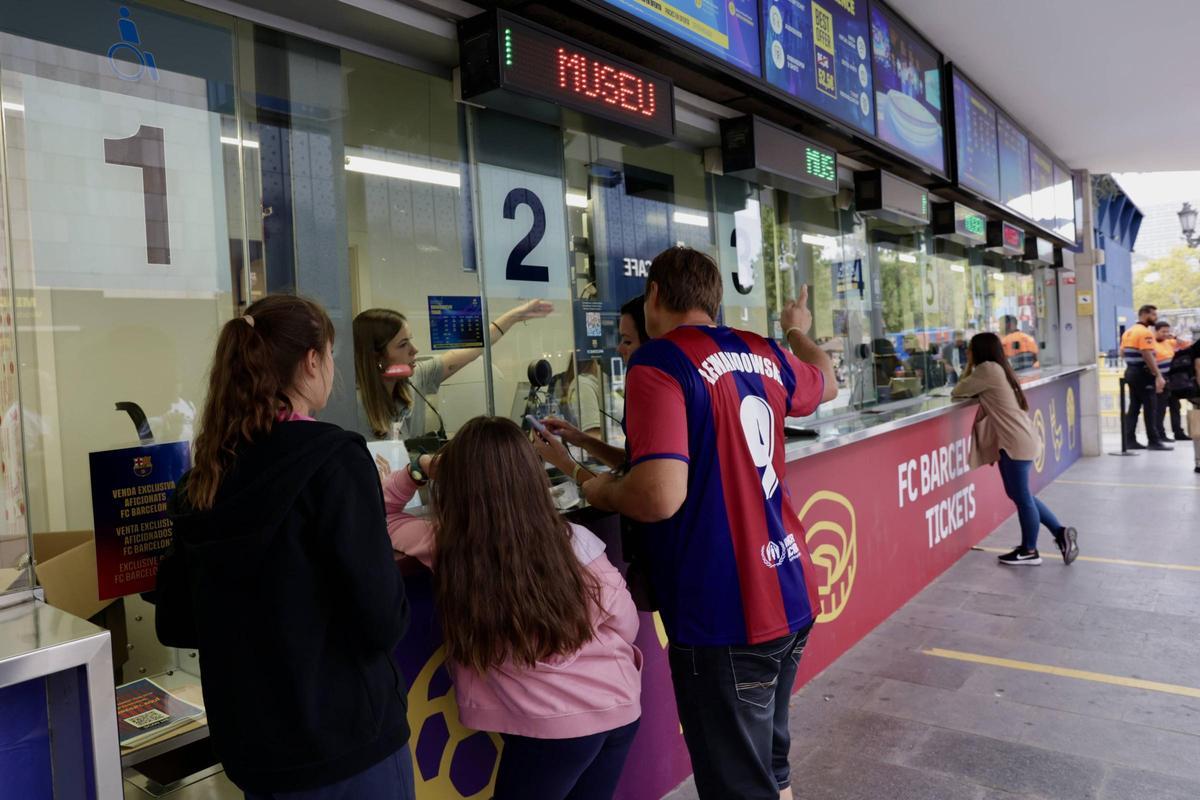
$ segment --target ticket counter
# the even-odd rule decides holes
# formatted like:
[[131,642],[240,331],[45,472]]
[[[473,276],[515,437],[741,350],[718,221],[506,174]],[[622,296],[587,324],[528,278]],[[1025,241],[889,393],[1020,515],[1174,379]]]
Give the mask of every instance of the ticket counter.
[[[320,42],[178,0],[129,4],[56,0],[57,11],[77,22],[67,30],[33,3],[0,18],[0,472],[7,488],[0,538],[0,601],[40,583],[50,602],[54,589],[29,563],[95,549],[94,465],[148,437],[161,446],[193,439],[215,337],[221,325],[268,292],[297,292],[322,302],[335,322],[337,387],[324,418],[377,439],[363,413],[352,320],[372,308],[401,313],[420,363],[468,350],[465,366],[407,402],[418,405],[410,435],[454,431],[479,413],[522,418],[531,405],[556,409],[620,446],[625,369],[617,351],[619,308],[642,292],[649,261],[664,248],[682,243],[713,256],[725,280],[723,322],[780,338],[779,310],[809,284],[816,338],[836,362],[839,396],[810,419],[792,421],[817,435],[788,443],[788,479],[823,577],[821,623],[805,662],[804,679],[828,664],[1010,513],[994,473],[962,470],[972,411],[944,397],[962,369],[965,341],[978,330],[1026,337],[1024,373],[1046,447],[1037,478],[1047,482],[1080,454],[1080,372],[1064,364],[1061,332],[1074,323],[1074,302],[1060,306],[1058,270],[976,246],[943,243],[929,222],[885,220],[855,197],[855,176],[869,166],[810,140],[810,169],[824,184],[818,192],[722,164],[722,122],[742,115],[628,60],[640,127],[568,97],[509,106],[494,92],[464,104],[457,60],[405,39],[388,51]],[[425,800],[485,797],[497,763],[498,739],[461,729],[438,643],[427,575],[410,573],[413,631],[396,655],[409,682],[419,796]],[[639,644],[647,655],[644,720],[620,797],[658,798],[690,770],[675,718],[661,623],[647,615]],[[104,609],[94,597],[81,607],[112,630],[117,685],[153,678],[188,704],[200,701],[197,653],[163,648],[154,637],[154,609],[134,592]],[[122,750],[128,768],[207,735],[200,716],[172,737]],[[586,97],[599,65],[622,61],[571,39],[581,77],[563,86]],[[621,560],[615,517],[571,511],[606,539],[613,561]],[[525,322],[510,316],[535,299],[552,307]],[[134,404],[146,420],[116,411],[116,403]],[[532,380],[538,362],[547,362],[549,381]],[[947,199],[922,189],[926,204]],[[458,43],[443,31],[444,53]],[[96,580],[94,558],[82,568]]]
[[[967,459],[976,402],[956,402],[940,395],[900,410],[816,424],[817,438],[788,444],[786,483],[800,515],[818,576],[820,613],[798,676],[797,689],[828,666],[1015,513],[994,467],[970,471]],[[467,730],[457,723],[452,688],[441,655],[428,572],[410,567],[405,580],[413,606],[413,631],[396,656],[410,684],[410,715],[418,785],[437,798],[484,798],[499,758],[499,738]],[[685,778],[692,770],[680,731],[667,660],[665,632],[657,614],[644,614],[637,644],[645,656],[642,721],[617,794],[619,800],[657,800]],[[1043,449],[1034,464],[1033,487],[1038,492],[1081,456],[1080,379],[1096,367],[1052,368],[1024,376],[1022,382]],[[622,565],[618,524],[612,516],[582,510],[572,517],[598,533],[607,543],[609,558]]]

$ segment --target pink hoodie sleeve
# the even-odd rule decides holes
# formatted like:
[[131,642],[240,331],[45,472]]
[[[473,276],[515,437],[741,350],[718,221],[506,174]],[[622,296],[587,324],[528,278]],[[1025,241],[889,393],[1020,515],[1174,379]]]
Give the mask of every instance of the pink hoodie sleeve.
[[394,550],[410,557],[416,558],[427,567],[432,568],[434,537],[432,525],[426,520],[407,513],[405,507],[417,491],[417,487],[406,468],[394,472],[385,480],[383,486],[389,536]]
[[601,607],[597,624],[609,627],[628,643],[633,644],[637,636],[640,625],[637,609],[623,577],[603,553],[602,554],[587,565],[587,569],[596,577],[600,584],[601,592]]

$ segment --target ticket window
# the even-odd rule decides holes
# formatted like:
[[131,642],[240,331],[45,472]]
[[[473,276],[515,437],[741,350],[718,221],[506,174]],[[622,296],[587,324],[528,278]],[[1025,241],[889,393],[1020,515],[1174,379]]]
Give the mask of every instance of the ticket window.
[[[820,409],[817,415],[826,415],[874,401],[874,377],[865,347],[871,342],[872,290],[872,263],[868,256],[860,225],[856,226],[852,213],[837,208],[833,198],[804,198],[776,191],[778,238],[775,275],[770,284],[769,303],[775,311],[799,295],[801,285],[808,285],[813,321],[810,337],[831,357],[839,386],[838,398]],[[784,332],[776,321],[774,335],[782,337]]]
[[475,185],[475,230],[478,237],[479,273],[489,319],[497,320],[533,302],[543,303],[549,314],[522,322],[506,320],[504,337],[491,348],[491,393],[495,414],[510,418],[528,428],[525,417],[560,416],[559,389],[573,362],[572,271],[567,216],[567,194],[560,128],[494,111],[473,109],[469,113],[474,159],[472,174]]
[[1038,314],[1033,275],[1029,269],[1017,262],[1006,259],[998,262],[999,266],[984,267],[989,277],[989,312],[987,316],[987,329],[999,334],[1011,367],[1019,372],[1042,367],[1041,320]]
[[927,376],[926,388],[931,390],[955,385],[964,372],[967,362],[967,346],[971,338],[979,329],[980,306],[977,293],[972,290],[973,270],[965,251],[954,247],[949,247],[929,258],[928,267],[926,291],[932,294],[931,307],[926,319],[933,368]]
[[723,315],[727,324],[744,325],[742,308],[755,308],[757,318],[746,317],[750,326],[765,328],[762,279],[747,299],[733,288],[732,276],[739,255],[732,239],[739,223],[748,229],[742,248],[751,255],[746,270],[762,269],[761,245],[755,248],[753,236],[758,234],[754,193],[743,182],[730,180],[718,190],[705,172],[700,152],[670,145],[645,148],[631,146],[569,129],[563,133],[574,312],[574,353],[565,362],[563,399],[576,424],[616,445],[623,443],[624,389],[625,365],[618,349],[621,306],[643,294],[650,263],[663,250],[678,245],[692,247],[715,258],[726,280]]
[[[130,416],[115,410],[117,402],[133,402],[144,412],[156,442],[185,441],[194,437],[216,335],[244,301],[240,279],[253,251],[249,240],[261,241],[261,213],[244,209],[243,165],[248,147],[236,104],[237,24],[231,18],[172,1],[120,9],[118,5],[75,0],[48,17],[37,4],[17,4],[0,19],[0,74],[7,211],[12,261],[2,266],[16,298],[3,312],[4,367],[0,387],[5,413],[1,428],[8,525],[29,525],[33,547],[45,556],[54,541],[87,539],[93,524],[89,454],[138,444],[139,436]],[[129,647],[120,647],[113,659],[128,679],[196,665],[193,657],[159,647],[153,631],[153,611],[135,596],[125,598]],[[32,555],[6,532],[0,545],[0,571]]]
[[881,403],[908,400],[921,396],[936,381],[937,357],[936,330],[928,326],[936,321],[937,301],[937,285],[924,231],[901,228],[872,219],[867,226],[871,260],[879,275],[877,309],[873,321],[872,355],[876,400]]
[[1033,278],[1035,317],[1038,321],[1039,334],[1038,339],[1041,350],[1039,359],[1041,366],[1056,366],[1062,363],[1060,331],[1060,314],[1058,294],[1058,271],[1051,268],[1041,268],[1034,271]]
[[[485,412],[484,336],[488,333],[471,230],[470,183],[461,113],[449,81],[344,50],[339,57],[345,76],[345,95],[341,105],[339,165],[344,177],[345,254],[350,302],[346,316],[354,330],[354,362],[345,370],[356,382],[354,427],[371,440],[397,434],[367,396],[386,397],[377,371],[402,354],[394,348],[406,338],[416,351],[416,373],[392,403],[403,421],[404,439],[443,430],[450,435],[469,419]],[[456,363],[467,362],[459,370],[445,365],[452,352]],[[400,316],[408,327],[399,328]]]

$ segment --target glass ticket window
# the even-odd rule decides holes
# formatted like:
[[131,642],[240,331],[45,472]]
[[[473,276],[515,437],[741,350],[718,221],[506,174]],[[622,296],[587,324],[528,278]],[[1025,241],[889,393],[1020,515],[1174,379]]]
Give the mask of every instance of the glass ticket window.
[[[350,52],[340,53],[345,85],[338,164],[344,172],[346,250],[353,335],[357,430],[370,438],[417,438],[439,430],[451,435],[465,420],[484,412],[484,338],[491,328],[485,319],[470,229],[469,182],[460,113],[448,81]],[[411,378],[387,377],[386,370],[397,365],[413,367]]]
[[985,266],[991,292],[986,324],[987,328],[1000,336],[1010,365],[1018,372],[1043,366],[1041,337],[1043,320],[1038,315],[1033,276],[1027,267],[1011,260],[1002,260],[998,266]]
[[491,327],[491,391],[496,415],[508,416],[527,428],[526,414],[536,417],[561,416],[573,358],[572,273],[567,224],[567,191],[563,167],[561,128],[497,112],[472,109],[468,116],[473,154],[473,175],[481,282],[488,318],[504,330]]
[[[48,13],[42,4],[16,4],[0,17],[0,92],[8,240],[0,252],[10,253],[15,303],[3,307],[3,453],[7,525],[27,524],[33,533],[33,554],[5,533],[0,543],[0,571],[37,555],[40,567],[92,537],[93,521],[91,456],[139,444],[139,416],[157,443],[187,441],[193,438],[216,334],[244,301],[242,271],[261,255],[261,213],[245,207],[246,134],[236,101],[238,29],[232,19],[181,2],[129,5],[69,0]],[[153,611],[134,595],[110,604],[102,581],[103,604],[86,603],[81,616],[129,614],[128,647],[123,641],[125,625],[101,620],[114,628],[114,663],[129,679],[175,667],[195,668],[195,660],[160,647],[153,634]],[[144,557],[141,538],[124,542],[134,558]],[[48,597],[64,587],[43,581]],[[13,391],[19,378],[20,412]],[[117,403],[129,403],[130,413],[117,410]]]
[[944,332],[938,324],[938,285],[934,257],[927,252],[927,236],[925,232],[899,228],[872,219],[867,225],[867,238],[871,260],[879,274],[877,310],[872,317],[872,369],[876,402],[883,403],[912,399],[945,381],[937,339]]
[[[873,269],[859,228],[855,226],[852,213],[837,208],[833,198],[808,199],[777,191],[776,197],[778,253],[774,280],[770,290],[770,306],[776,314],[783,304],[798,296],[800,286],[809,284],[813,323],[810,335],[832,358],[840,392],[836,400],[821,407],[817,416],[824,416],[874,401],[874,381],[865,347],[871,344],[871,317],[874,304],[871,290]],[[773,335],[783,337],[776,315]]]
[[1042,366],[1056,366],[1062,363],[1061,344],[1060,314],[1058,290],[1058,272],[1052,268],[1040,268],[1033,271],[1035,316],[1039,323],[1039,343],[1041,350],[1040,359]]
[[726,278],[724,317],[728,324],[764,329],[766,325],[760,205],[755,191],[743,182],[706,175],[701,153],[673,146],[639,148],[570,130],[563,133],[571,255],[575,353],[554,367],[566,370],[555,389],[567,413],[574,415],[575,424],[613,444],[621,445],[625,364],[631,352],[630,318],[622,325],[621,306],[642,296],[651,261],[661,251],[675,245],[689,246],[713,255]]

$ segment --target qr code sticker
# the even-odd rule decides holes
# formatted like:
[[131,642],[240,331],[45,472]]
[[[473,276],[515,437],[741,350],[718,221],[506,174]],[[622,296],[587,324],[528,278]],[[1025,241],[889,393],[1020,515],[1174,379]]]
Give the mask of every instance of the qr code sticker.
[[169,715],[157,709],[152,709],[127,719],[126,722],[132,726],[139,729],[148,728],[170,719]]

